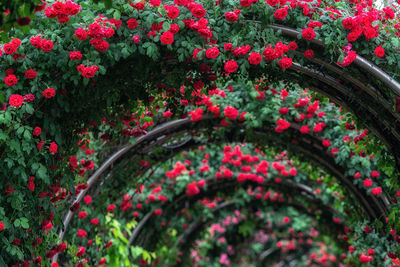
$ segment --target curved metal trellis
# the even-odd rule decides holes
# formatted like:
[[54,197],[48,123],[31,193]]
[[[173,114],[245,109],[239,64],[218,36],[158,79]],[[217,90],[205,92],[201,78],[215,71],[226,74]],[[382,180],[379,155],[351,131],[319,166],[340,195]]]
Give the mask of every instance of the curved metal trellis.
[[[177,133],[189,133],[195,130],[215,125],[209,122],[214,120],[209,117],[204,116],[202,120],[204,124],[196,123],[194,129],[192,122],[188,118],[165,123],[157,127],[146,135],[138,138],[136,143],[132,145],[127,145],[115,153],[102,164],[88,180],[87,188],[79,193],[73,202],[72,206],[76,203],[80,202],[88,191],[100,178],[107,171],[115,164],[123,158],[131,154],[137,155],[144,151],[150,152],[152,147],[156,145],[161,145],[166,142],[172,137],[177,136]],[[302,135],[299,142],[302,152],[308,155],[311,160],[314,161],[337,177],[343,182],[346,178],[342,169],[337,166],[333,159],[320,145],[321,140],[310,135]],[[371,218],[383,219],[388,211],[385,207],[387,200],[378,201],[375,197],[369,196],[355,188],[351,181],[344,184],[349,187],[351,192],[356,196],[355,199],[360,202]],[[63,220],[64,228],[59,235],[61,241],[73,216],[73,211],[68,211]],[[179,151],[184,148],[197,143],[191,139],[187,139],[182,143],[176,146]],[[232,135],[232,141],[245,139],[243,131],[241,135]],[[268,129],[262,128],[263,137],[269,131],[273,133],[273,129]],[[53,257],[53,261],[57,261],[57,255]],[[290,136],[290,130],[285,133]],[[371,202],[377,209],[372,208]],[[298,129],[291,129],[294,131],[298,131]],[[256,129],[253,133],[257,133]],[[279,138],[282,138],[282,133]]]

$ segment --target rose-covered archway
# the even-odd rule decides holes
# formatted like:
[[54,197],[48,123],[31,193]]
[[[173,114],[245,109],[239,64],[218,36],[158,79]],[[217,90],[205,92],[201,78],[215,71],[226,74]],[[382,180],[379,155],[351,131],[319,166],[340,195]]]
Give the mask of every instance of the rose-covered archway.
[[[1,174],[5,193],[1,196],[0,223],[0,264],[37,264],[55,257],[67,248],[63,244],[56,246],[67,232],[73,213],[78,213],[86,193],[108,192],[108,203],[117,198],[124,185],[132,185],[123,178],[126,173],[133,170],[140,179],[132,179],[134,183],[144,182],[139,171],[153,167],[146,158],[162,162],[181,151],[209,140],[217,143],[248,142],[272,149],[285,149],[303,161],[312,160],[328,172],[345,190],[347,205],[367,215],[368,224],[374,224],[380,234],[374,238],[387,241],[389,245],[379,245],[383,256],[375,257],[377,263],[389,258],[396,259],[398,236],[398,182],[396,174],[399,164],[399,69],[397,4],[376,11],[370,2],[244,1],[229,2],[219,1],[129,1],[117,0],[110,9],[87,1],[48,1],[46,7],[31,24],[31,32],[23,34],[18,28],[9,30],[10,42],[1,45],[1,100],[5,102],[0,112]],[[356,228],[357,238],[351,239],[357,250],[353,262],[370,261],[369,256],[358,257],[368,245]],[[188,111],[191,119],[178,121],[171,131],[156,128],[145,135],[147,130],[167,119],[187,116]],[[320,95],[303,92],[303,87],[321,93],[355,116],[341,111]],[[69,255],[76,254],[75,240],[67,239]],[[356,130],[352,120],[356,120],[374,134]],[[357,225],[357,218],[351,218],[352,227]],[[167,139],[173,144],[162,146]],[[133,144],[121,148],[126,141]],[[69,264],[77,260],[67,257]],[[78,259],[84,255],[81,248]]]

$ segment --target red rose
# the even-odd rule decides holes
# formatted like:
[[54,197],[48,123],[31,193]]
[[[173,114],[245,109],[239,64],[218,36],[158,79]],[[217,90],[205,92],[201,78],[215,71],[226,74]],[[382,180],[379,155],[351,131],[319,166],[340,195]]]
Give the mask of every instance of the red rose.
[[260,63],[262,59],[260,54],[256,52],[252,52],[249,57],[248,60],[250,64],[255,65],[261,64]]
[[322,27],[322,23],[317,21],[310,21],[308,25],[308,27],[313,28],[318,27]]
[[274,15],[277,20],[281,20],[285,19],[288,13],[287,10],[287,8],[281,8],[277,10],[276,10],[274,14]]
[[357,55],[355,51],[350,51],[344,59],[342,63],[338,62],[339,65],[343,66],[347,66],[349,65],[356,59]]
[[44,97],[49,99],[50,98],[54,97],[55,93],[55,92],[54,88],[47,88],[49,89],[45,89],[42,93],[42,94]]
[[80,247],[82,246],[78,247],[78,252],[76,253],[77,257],[79,257],[83,256],[83,255],[86,251],[85,247]]
[[116,205],[115,204],[111,204],[107,207],[107,211],[110,212],[111,212],[115,209]]
[[173,115],[173,113],[172,112],[168,110],[169,111],[166,111],[163,113],[163,117],[167,118]]
[[75,30],[75,35],[77,38],[77,39],[81,40],[85,40],[87,39],[87,35],[86,31],[82,28],[77,28],[79,29]]
[[366,253],[361,253],[359,258],[361,263],[367,263],[373,259],[373,256],[368,256],[364,254]]
[[54,11],[59,12],[64,12],[64,3],[60,2],[61,1],[57,1],[52,4],[52,9],[53,7]]
[[288,113],[289,111],[289,109],[285,107],[283,107],[279,109],[279,113],[282,115],[284,115]]
[[242,56],[246,54],[250,51],[251,47],[250,45],[246,45],[244,46],[238,47],[234,49],[232,53],[234,54],[232,55],[238,56]]
[[79,229],[77,233],[76,231],[76,236],[79,237],[87,237],[87,232],[85,230],[81,229]]
[[236,108],[229,106],[227,106],[224,110],[224,114],[227,118],[231,120],[235,120],[239,114],[239,112]]
[[107,41],[103,40],[101,42],[96,45],[95,44],[95,49],[98,51],[102,52],[107,50],[109,46],[109,43]]
[[78,12],[79,14],[80,8],[81,6],[77,4],[70,1],[67,1],[64,6],[64,12],[65,12],[69,15],[73,16],[77,14]]
[[93,38],[97,36],[101,31],[101,27],[99,23],[95,22],[93,22],[93,23],[89,25],[89,29],[87,33],[89,36]]
[[161,5],[161,0],[150,0],[149,2],[153,7],[157,7]]
[[163,33],[160,38],[161,43],[165,45],[172,44],[174,41],[173,37],[175,36],[169,31],[167,31]]
[[88,196],[85,196],[83,200],[84,200],[84,203],[89,204],[92,202],[92,197],[90,195],[86,195]]
[[85,68],[86,68],[83,64],[79,64],[77,67],[78,72],[80,72],[82,74]]
[[197,187],[197,183],[195,182],[191,182],[193,183],[189,183],[186,187],[186,194],[190,196],[193,196],[199,194],[200,192],[199,188]]
[[166,6],[168,5],[164,6],[167,12],[167,16],[171,19],[174,19],[178,17],[179,15],[179,8],[175,6]]
[[63,251],[67,248],[67,244],[64,242],[63,242],[56,247],[57,252],[59,252],[59,253]]
[[328,147],[332,145],[331,144],[330,140],[326,139],[324,139],[322,143],[324,147]]
[[108,38],[112,37],[115,33],[114,29],[110,27],[109,28],[105,28],[104,31],[104,37],[107,38]]
[[376,29],[372,27],[368,27],[366,28],[365,28],[363,32],[367,40],[369,40],[375,38],[378,34]]
[[44,143],[44,141],[42,140],[36,145],[38,146],[36,146],[39,151],[42,147],[43,149]]
[[99,224],[100,221],[98,220],[100,219],[94,218],[89,222],[93,225],[95,225]]
[[132,41],[133,39],[134,43],[139,43],[140,41],[140,36],[139,35],[135,35],[134,37],[133,35]]
[[69,52],[70,56],[70,59],[73,60],[78,60],[82,58],[82,55],[80,51],[71,51]]
[[16,20],[16,23],[21,26],[25,26],[30,24],[31,20],[30,17],[26,16],[27,17],[21,17]]
[[289,47],[281,42],[279,42],[275,44],[275,57],[278,58],[282,56],[284,54],[289,51]]
[[220,51],[219,50],[217,47],[213,47],[206,50],[206,57],[212,59],[216,58],[217,57],[218,57]]
[[39,127],[35,127],[33,131],[33,135],[35,136],[39,136],[41,133],[41,128]]
[[34,181],[34,177],[30,177],[28,180],[28,184],[27,186],[30,191],[34,191],[35,187]]
[[283,119],[279,119],[276,121],[277,127],[276,126],[275,131],[280,133],[281,132],[282,132],[290,127],[290,123],[287,121]]
[[311,40],[315,38],[316,36],[315,32],[314,32],[313,28],[307,28],[302,30],[302,34],[303,38],[307,40]]
[[13,69],[11,68],[10,68],[5,71],[6,75],[11,75],[15,73]]
[[11,87],[16,85],[18,81],[17,77],[15,75],[11,74],[12,75],[7,75],[4,80],[5,84],[9,86],[11,86]]
[[380,187],[376,187],[372,189],[371,192],[372,194],[376,196],[376,195],[380,195],[382,192],[382,188]]
[[85,211],[81,211],[78,213],[78,217],[82,219],[86,218],[87,216],[87,212]]
[[200,108],[199,108],[195,110],[190,112],[191,118],[192,121],[195,122],[201,120],[202,114],[203,114],[203,110]]
[[194,17],[198,18],[202,18],[206,13],[206,12],[202,6],[203,5],[195,5],[191,10],[192,13]]
[[53,49],[53,42],[50,40],[42,39],[41,42],[41,49],[46,52],[47,52]]
[[267,61],[271,61],[275,59],[276,59],[276,57],[275,50],[270,46],[269,46],[265,48],[263,52],[263,56]]
[[21,40],[17,38],[13,38],[11,42],[11,44],[15,46],[15,47],[19,47],[21,44]]
[[232,73],[236,71],[238,67],[237,62],[233,60],[230,60],[225,63],[224,68],[225,72],[230,73]]
[[51,7],[47,7],[45,10],[45,16],[49,18],[56,18],[57,16],[57,11],[56,11]]
[[293,51],[297,49],[297,43],[296,42],[292,42],[288,45],[288,49]]
[[129,29],[133,29],[137,28],[138,24],[137,20],[136,19],[132,19],[132,18],[127,21],[127,26]]
[[24,100],[22,96],[17,94],[14,94],[10,96],[9,103],[10,106],[18,107],[21,106]]
[[[82,72],[81,70],[81,75],[85,78],[90,78],[94,77],[95,73],[97,72],[98,68],[97,66],[93,66],[89,67],[83,67]],[[78,70],[79,72],[79,69]]]
[[188,2],[188,0],[174,0],[174,2],[177,6],[178,5],[186,6]]
[[34,69],[30,69],[25,72],[25,77],[28,79],[32,79],[36,78],[37,74],[37,71],[32,70]]
[[316,124],[313,129],[313,132],[321,132],[325,126],[326,126],[324,122],[319,122],[321,123],[316,123]]
[[292,64],[292,59],[287,57],[282,57],[282,58],[279,62],[280,67],[284,69],[285,69],[289,68]]
[[3,49],[6,54],[11,55],[15,53],[17,49],[17,46],[13,45],[15,44],[10,43],[6,43],[5,45],[4,43]]
[[224,45],[224,49],[228,51],[231,51],[232,49],[232,45],[233,47],[232,43],[227,43],[225,44]]
[[2,231],[5,227],[4,223],[0,221],[0,231]]
[[380,173],[377,171],[372,171],[370,175],[371,175],[371,178],[376,178],[380,176]]
[[40,48],[41,40],[41,36],[35,36],[30,38],[30,42],[34,47],[39,48]]
[[375,48],[375,55],[379,58],[383,57],[385,54],[385,52],[384,48],[383,48],[380,46],[379,46]]
[[170,29],[169,31],[173,34],[175,34],[179,32],[179,25],[177,24],[172,24],[170,25]]
[[353,42],[357,40],[360,36],[362,32],[354,31],[350,32],[347,36],[347,40],[350,42]]
[[225,17],[228,21],[233,22],[234,22],[238,20],[238,16],[239,15],[235,14],[235,12],[226,12],[225,15]]
[[372,184],[373,183],[372,180],[371,180],[367,178],[367,179],[364,180],[363,183],[365,187],[370,187]]
[[36,5],[34,10],[35,12],[39,12],[43,10],[44,10],[44,9],[46,6],[46,2],[43,1],[45,0],[41,0],[42,4],[40,5]]
[[162,210],[160,209],[156,209],[154,212],[155,215],[158,216],[162,215]]
[[272,7],[276,5],[278,2],[279,4],[279,0],[268,0],[266,1],[267,3],[268,4]]
[[49,151],[50,153],[55,154],[57,151],[58,146],[57,145],[55,142],[53,142],[50,144]]
[[304,134],[309,132],[309,130],[310,130],[308,125],[304,125],[300,128],[300,132]]
[[69,21],[70,19],[68,15],[66,14],[59,14],[58,17],[58,22],[62,24],[63,24]]
[[356,26],[356,20],[355,20],[351,17],[347,17],[349,18],[345,18],[342,23],[343,27],[350,30]]
[[306,50],[304,53],[304,57],[308,59],[310,59],[314,56],[314,52],[311,48],[310,50]]

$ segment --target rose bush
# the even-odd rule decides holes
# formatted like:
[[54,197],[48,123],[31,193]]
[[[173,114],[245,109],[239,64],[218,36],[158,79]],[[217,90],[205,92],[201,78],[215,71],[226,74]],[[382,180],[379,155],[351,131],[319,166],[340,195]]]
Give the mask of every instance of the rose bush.
[[[204,115],[227,117],[219,122],[222,129],[244,119],[249,130],[268,122],[281,135],[292,130],[296,123],[308,122],[300,128],[302,134],[312,133],[332,142],[327,151],[345,171],[346,178],[360,173],[361,177],[353,181],[359,191],[371,197],[381,196],[386,206],[375,203],[376,207],[385,207],[381,217],[374,223],[376,229],[388,230],[393,239],[386,246],[385,240],[374,236],[376,249],[383,252],[373,260],[380,263],[398,256],[394,248],[398,239],[398,186],[394,162],[399,159],[396,145],[398,141],[397,119],[400,103],[396,89],[399,72],[398,32],[397,4],[382,11],[374,9],[368,2],[346,3],[331,1],[317,3],[262,1],[215,2],[159,1],[142,2],[115,0],[110,8],[88,1],[73,2],[49,1],[37,8],[38,14],[30,24],[31,30],[16,27],[3,32],[6,41],[0,47],[1,90],[0,133],[1,176],[4,193],[0,198],[0,248],[0,263],[6,265],[47,262],[60,251],[56,231],[62,228],[62,218],[67,209],[78,213],[83,206],[79,203],[69,204],[80,192],[86,190],[87,178],[121,141],[129,137],[132,143],[152,127],[155,114],[165,107],[176,117],[190,115],[193,122],[200,122]],[[317,110],[322,103],[309,104],[309,97],[294,99],[289,92],[302,92],[297,85],[318,89],[348,109],[378,136],[377,140],[363,131],[345,135],[341,127],[353,130],[353,124],[334,123]],[[354,220],[356,234],[353,239],[357,255],[363,255],[368,247],[362,229],[366,223]],[[71,256],[93,255],[95,248],[78,247],[68,241],[67,261],[72,262]],[[333,79],[338,92],[327,86],[333,82],[317,75],[314,69],[326,66],[324,73]],[[271,24],[284,22],[286,26],[297,29],[294,36]],[[278,105],[285,99],[296,100],[286,113]],[[282,80],[287,81],[288,89],[266,89]],[[363,67],[360,54],[377,65],[371,69]],[[375,78],[377,66],[381,67],[380,77],[390,74],[392,80]],[[241,101],[242,93],[251,100],[246,108]],[[380,178],[370,177],[371,171],[380,171]],[[239,113],[232,110],[225,115],[227,106],[237,108]],[[224,86],[231,81],[237,82],[236,88]],[[123,207],[128,209],[131,200],[125,199]],[[316,84],[309,78],[313,75],[321,82]],[[105,260],[92,258],[93,265]],[[248,120],[256,115],[260,114],[260,120]],[[367,156],[367,152],[375,152],[375,157]],[[157,214],[162,217],[162,210],[157,209]],[[77,263],[85,265],[85,258]],[[216,137],[225,133],[216,131]]]

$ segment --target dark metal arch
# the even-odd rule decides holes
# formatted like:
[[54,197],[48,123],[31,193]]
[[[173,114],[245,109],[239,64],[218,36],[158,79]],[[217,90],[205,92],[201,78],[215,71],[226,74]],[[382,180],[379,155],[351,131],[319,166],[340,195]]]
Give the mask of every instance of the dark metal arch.
[[[371,62],[361,56],[357,55],[356,60],[355,58],[354,63],[364,70],[368,72],[379,80],[386,84],[386,86],[390,88],[396,96],[400,96],[400,83],[391,77],[381,69],[375,65]],[[286,26],[275,24],[271,24],[266,26],[276,31],[281,31],[283,34],[292,38],[297,38],[301,33],[294,29]],[[314,39],[310,41],[316,45],[320,47],[326,47],[322,40]]]
[[[197,239],[198,235],[217,218],[212,218],[214,219],[209,219],[205,221],[198,220],[190,224],[183,234],[178,237],[177,245],[178,244],[179,251],[183,252],[182,258],[188,258],[188,249],[192,246],[193,240]],[[220,210],[228,208],[234,204],[234,201],[227,201],[218,205],[213,211],[214,214],[218,214]],[[265,261],[274,251],[274,249],[268,250],[259,255],[258,260],[262,263],[258,266],[267,266],[262,264],[266,262]],[[306,213],[313,218],[315,214],[309,212],[303,207],[295,207],[296,209],[300,208],[302,213]],[[280,206],[292,206],[293,203],[285,202]],[[346,242],[342,240],[338,240],[340,244],[346,246]],[[256,198],[253,202],[257,202]]]
[[[215,180],[214,178],[210,178],[211,183],[207,183],[207,190],[195,196],[189,196],[185,194],[185,192],[175,197],[171,202],[164,205],[162,209],[168,218],[175,215],[180,210],[186,206],[190,206],[198,200],[207,197],[214,197],[218,192],[225,191],[232,193],[236,190],[229,190],[238,187],[246,188],[251,185],[266,188],[272,188],[281,192],[291,193],[306,199],[308,203],[315,205],[314,208],[320,207],[321,214],[321,218],[325,218],[326,222],[330,222],[330,225],[339,231],[343,231],[343,225],[337,225],[332,222],[332,217],[334,217],[337,212],[331,207],[322,203],[322,201],[313,194],[311,189],[307,185],[294,183],[287,181],[281,183],[277,183],[273,181],[269,181],[262,184],[261,185],[251,181],[248,181],[244,183],[240,183],[235,180],[227,179]],[[146,214],[139,224],[133,231],[129,239],[128,247],[137,241],[144,227],[149,227],[153,229],[151,221],[153,212],[151,211]],[[307,214],[312,215],[305,207],[297,203],[292,203],[289,205]],[[153,241],[146,231],[146,241],[142,242],[139,241],[140,245],[154,245],[154,239]],[[154,235],[158,236],[158,232],[153,232]]]
[[[390,152],[394,157],[398,171],[400,171],[400,149],[398,145],[400,142],[400,113],[396,109],[394,98],[393,96],[388,96],[385,92],[388,87],[394,96],[400,96],[400,83],[394,79],[388,74],[368,60],[358,54],[350,68],[357,70],[358,73],[363,75],[364,79],[373,82],[367,84],[354,77],[351,72],[347,73],[351,69],[344,69],[338,65],[320,59],[316,56],[307,62],[314,64],[315,68],[311,68],[295,63],[288,69],[284,76],[288,76],[299,84],[312,84],[308,81],[295,76],[299,73],[312,79],[311,81],[317,83],[317,86],[310,86],[311,89],[323,94],[338,104],[344,107],[358,118],[365,121],[366,127],[374,133],[388,148]],[[297,40],[301,33],[295,29],[286,26],[275,24],[270,24],[265,26],[285,36]],[[312,39],[311,44],[321,49],[326,49],[326,45],[320,39]],[[262,23],[258,21],[246,20],[242,23]],[[344,83],[338,81],[339,77]],[[380,81],[383,85],[376,83]],[[326,70],[321,72],[322,68]],[[350,85],[350,87],[345,84],[346,83]]]
[[[278,136],[275,132],[273,128],[265,127],[261,129],[256,129],[252,132],[258,135],[251,139],[247,137],[245,132],[241,131],[236,131],[234,126],[232,132],[228,132],[225,137],[227,142],[259,142],[259,140],[270,138],[271,139],[270,143],[281,143],[281,147],[285,147],[287,140],[292,140],[294,137],[298,142],[295,147],[297,151],[290,151],[296,154],[300,151],[309,159],[339,179],[340,182],[348,188],[351,194],[355,197],[353,201],[358,201],[366,211],[371,220],[379,218],[382,222],[388,212],[388,201],[385,197],[379,198],[373,196],[367,195],[365,191],[359,189],[352,184],[352,178],[344,176],[345,170],[336,164],[333,158],[321,145],[322,139],[313,136],[309,134],[305,135],[298,135],[299,126],[292,124],[291,128]],[[209,140],[213,142],[218,142],[221,140]],[[285,137],[285,142],[280,142]],[[169,155],[166,155],[166,159],[173,154]],[[192,141],[189,145],[195,145]],[[135,154],[135,157],[139,157],[139,154]],[[159,157],[156,161],[160,161]],[[375,206],[376,210],[372,207]]]
[[[169,122],[160,125],[146,135],[138,138],[136,143],[132,145],[127,145],[115,153],[102,164],[99,168],[88,180],[88,187],[79,194],[75,199],[72,204],[79,203],[83,198],[86,193],[93,185],[97,183],[101,176],[110,168],[124,157],[132,154],[139,155],[141,151],[148,151],[153,147],[169,140],[172,136],[176,136],[180,133],[189,133],[195,129],[207,128],[213,125],[216,125],[220,122],[208,117],[204,116],[201,122],[196,123],[193,129],[193,123],[187,118]],[[310,135],[305,135],[301,137],[304,152],[309,151],[312,146],[313,152],[307,152],[311,160],[313,160],[327,170],[331,172],[336,176],[340,174],[345,182],[344,170],[339,170],[332,157],[320,146],[321,140]],[[350,181],[346,184],[352,189],[351,192],[357,196],[355,200],[360,202],[371,218],[376,218],[383,220],[387,211],[384,207],[387,203],[387,200],[378,200],[374,197],[365,194],[365,192],[360,192]],[[60,239],[62,239],[74,213],[69,210],[63,219],[64,229],[59,232]],[[245,140],[245,132],[238,135],[232,133],[230,141]],[[281,134],[290,136],[297,133],[297,138],[299,137],[296,129],[292,129]],[[268,131],[274,135],[272,128],[263,128],[261,133],[265,135]],[[378,209],[376,212],[369,203],[373,203]],[[322,154],[330,160],[321,161]],[[52,259],[56,262],[57,255]],[[187,144],[193,145],[193,141]],[[215,120],[214,124],[209,122]]]

